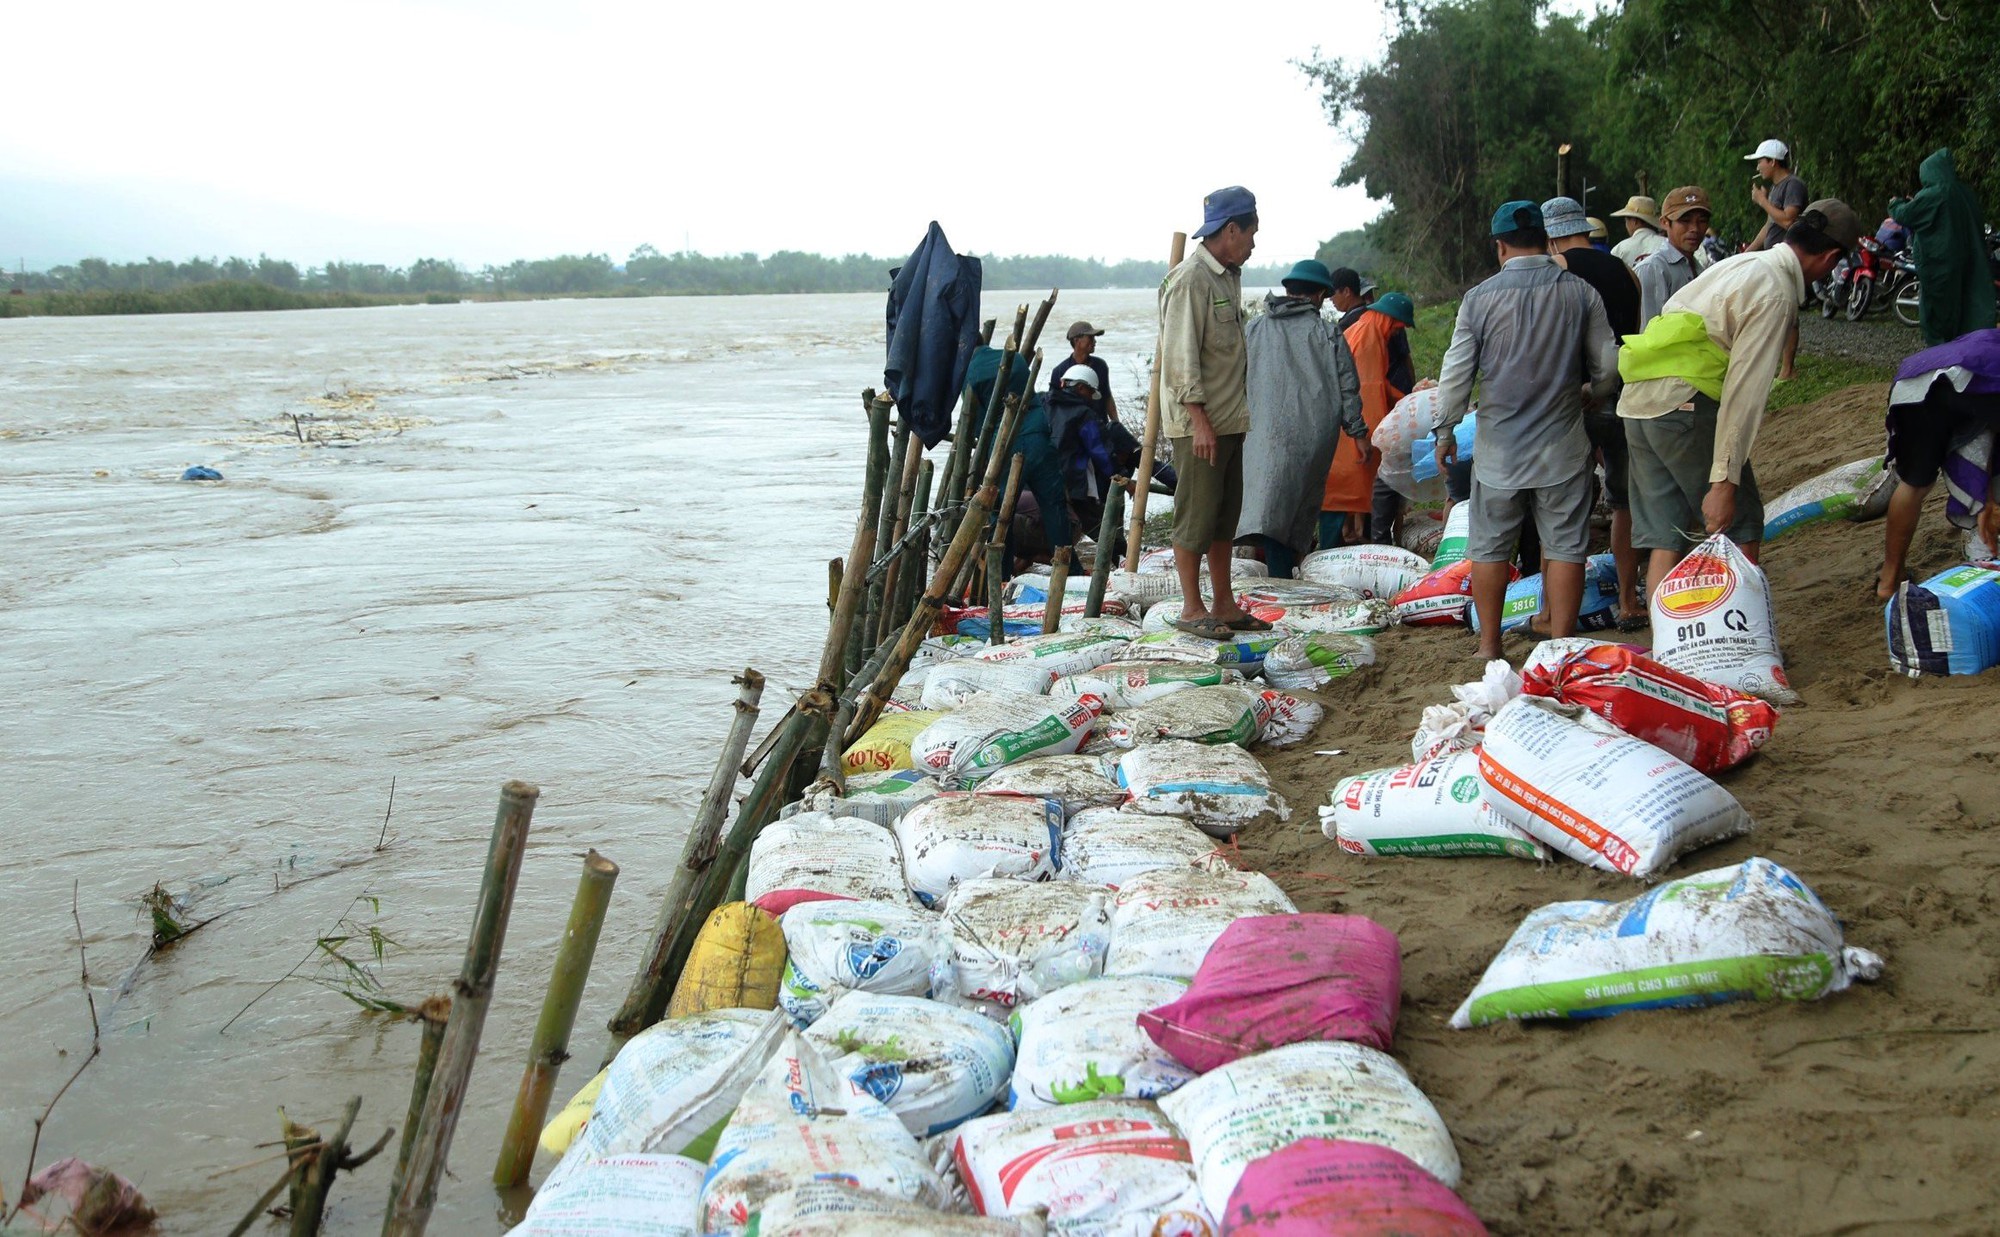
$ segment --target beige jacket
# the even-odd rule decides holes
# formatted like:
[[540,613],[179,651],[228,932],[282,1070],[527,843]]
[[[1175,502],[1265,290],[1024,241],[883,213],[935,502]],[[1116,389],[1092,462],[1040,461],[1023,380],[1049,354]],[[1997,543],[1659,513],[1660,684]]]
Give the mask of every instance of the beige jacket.
[[1191,437],[1192,425],[1184,404],[1203,404],[1213,431],[1218,436],[1248,431],[1249,411],[1245,394],[1247,366],[1240,273],[1227,268],[1197,240],[1193,250],[1164,280],[1159,297],[1160,331],[1157,353],[1163,395],[1162,424],[1169,437]]
[[[1720,399],[1709,482],[1738,482],[1756,440],[1783,351],[1805,293],[1805,282],[1796,255],[1789,245],[1781,243],[1774,249],[1737,255],[1717,263],[1669,298],[1660,313],[1691,312],[1701,315],[1709,338],[1730,355]],[[1695,388],[1677,377],[1661,377],[1627,384],[1621,396],[1617,414],[1627,419],[1654,419],[1693,400]]]

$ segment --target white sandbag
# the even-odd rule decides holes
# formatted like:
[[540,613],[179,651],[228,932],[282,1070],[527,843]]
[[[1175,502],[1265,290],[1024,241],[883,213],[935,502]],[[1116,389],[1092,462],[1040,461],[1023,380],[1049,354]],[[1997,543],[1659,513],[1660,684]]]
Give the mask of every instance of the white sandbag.
[[921,707],[930,710],[954,710],[973,696],[988,692],[1036,695],[1046,694],[1058,676],[1054,668],[1027,661],[993,662],[973,656],[933,666],[926,671],[920,701]]
[[1454,504],[1447,515],[1437,552],[1432,556],[1432,571],[1465,560],[1470,534],[1471,503],[1459,502]]
[[1183,740],[1205,744],[1234,744],[1245,748],[1257,740],[1274,707],[1263,693],[1241,686],[1194,687],[1099,719],[1094,730],[1116,747],[1126,748],[1172,740]]
[[788,819],[802,812],[821,812],[832,816],[864,819],[886,828],[905,812],[943,792],[942,786],[926,772],[912,769],[847,775],[845,794],[837,794],[830,785],[820,784],[808,789],[804,798],[781,809],[779,818]]
[[1525,695],[1506,704],[1487,725],[1479,757],[1484,799],[1504,819],[1561,853],[1598,868],[1649,880],[1686,851],[1750,831],[1752,820],[1728,791],[1666,751],[1629,735],[1585,709]]
[[724,1008],[659,1022],[629,1040],[611,1063],[588,1120],[565,1154],[564,1163],[573,1167],[608,1156],[640,1152],[705,1157],[710,1137],[728,1116],[783,1037],[786,1019],[777,1011]]
[[1814,1000],[1880,975],[1883,959],[1867,950],[1845,947],[1840,921],[1794,874],[1765,858],[1751,858],[1741,864],[1668,881],[1627,902],[1578,901],[1551,903],[1528,914],[1450,1020],[1459,1029],[1512,1018],[1590,1019],[1631,1010],[1696,1006],[1742,999]]
[[1214,640],[1176,630],[1152,631],[1133,641],[1126,655],[1131,658],[1229,666],[1248,672],[1255,668],[1269,651],[1294,633],[1289,628],[1277,627],[1270,631],[1233,633],[1225,640]]
[[1085,980],[1015,1009],[1010,1021],[1018,1048],[1007,1105],[1015,1110],[1052,1107],[1102,1099],[1154,1099],[1193,1079],[1195,1072],[1174,1059],[1138,1026],[1138,1015],[1181,998],[1187,989],[1185,983],[1149,975]]
[[1376,662],[1375,642],[1367,636],[1316,632],[1292,636],[1265,655],[1262,677],[1273,686],[1283,690],[1314,690]]
[[850,992],[838,997],[803,1034],[823,1052],[831,1069],[893,1111],[912,1134],[921,1137],[945,1131],[988,1109],[1006,1090],[1014,1061],[1014,1044],[1009,1032],[973,1010],[919,997]]
[[1363,635],[1377,635],[1396,623],[1393,601],[1379,598],[1370,598],[1351,601],[1317,604],[1288,608],[1282,617],[1282,626],[1292,633],[1317,633]]
[[1066,816],[1091,807],[1114,806],[1124,801],[1126,794],[1117,783],[1110,766],[1098,756],[1076,754],[1034,757],[1003,767],[974,783],[976,790],[985,795],[1014,795],[1055,801]]
[[1213,836],[1226,837],[1249,825],[1290,818],[1288,804],[1273,788],[1261,763],[1234,744],[1212,745],[1170,740],[1138,747],[1119,758],[1118,779],[1132,795],[1131,811],[1184,817]]
[[1058,677],[1082,672],[1118,658],[1130,639],[1098,631],[1064,632],[1015,638],[1000,646],[992,646],[974,655],[974,659],[991,663],[1043,666]]
[[1077,614],[1064,614],[1059,620],[1057,631],[1063,634],[1092,634],[1127,641],[1135,639],[1142,633],[1137,617],[1140,611],[1124,599],[1112,593],[1107,593],[1104,612],[1094,617]]
[[1201,1202],[1186,1141],[1153,1103],[1133,1100],[1108,1100],[993,1115],[968,1122],[958,1130],[954,1153],[977,1210],[986,1215],[1015,1215],[1046,1211],[1051,1232],[1086,1237],[1212,1237],[1219,1230]]
[[1766,544],[1795,529],[1810,524],[1840,519],[1859,522],[1878,518],[1885,513],[1896,486],[1896,474],[1885,468],[1883,457],[1879,454],[1835,468],[1794,487],[1767,504],[1762,539]]
[[705,1233],[743,1233],[753,1212],[773,1195],[817,1179],[834,1177],[894,1198],[931,1207],[941,1206],[946,1200],[944,1185],[901,1120],[870,1094],[835,1071],[818,1048],[796,1031],[788,1031],[776,1054],[747,1090],[719,1137],[702,1192],[701,1211]]
[[884,706],[883,714],[921,710],[923,693],[930,667],[908,669],[892,689],[889,697]]
[[959,884],[946,899],[942,911],[950,942],[950,963],[933,975],[933,988],[939,998],[975,1003],[999,1018],[1021,1001],[1033,1000],[1069,984],[1101,974],[1111,935],[1108,889],[1067,881],[1028,883],[1009,880],[972,880]]
[[1333,789],[1328,805],[1319,809],[1322,832],[1348,853],[1367,856],[1456,856],[1499,855],[1542,861],[1548,857],[1543,846],[1484,805],[1476,750],[1444,750],[1412,765],[1343,778]]
[[1572,654],[1592,647],[1613,642],[1586,636],[1574,636],[1544,640],[1535,646],[1524,660],[1519,675],[1524,679],[1534,670],[1552,672]]
[[1755,695],[1783,708],[1799,701],[1784,672],[1767,578],[1726,535],[1718,534],[1695,548],[1657,585],[1650,602],[1653,657],[1670,668]]
[[768,824],[751,844],[744,898],[777,915],[801,899],[796,894],[909,903],[899,847],[894,832],[863,819],[835,816],[822,812],[805,812]]
[[1403,396],[1378,422],[1371,433],[1371,441],[1380,454],[1376,477],[1407,501],[1430,504],[1446,501],[1447,488],[1442,477],[1434,474],[1419,482],[1414,476],[1413,446],[1418,442],[1429,438],[1436,427],[1436,389],[1432,387]]
[[751,1231],[758,1237],[1045,1237],[1047,1227],[1039,1215],[991,1218],[946,1213],[856,1188],[836,1179],[808,1182],[767,1198],[751,1218]]
[[916,671],[940,663],[969,657],[989,646],[986,641],[975,637],[950,634],[929,637],[922,641],[914,652],[909,664],[909,670]]
[[1258,743],[1276,748],[1291,746],[1306,739],[1325,716],[1325,708],[1316,702],[1284,692],[1265,691],[1261,698],[1270,713],[1260,727]]
[[1522,679],[1503,658],[1488,660],[1481,680],[1456,685],[1451,689],[1454,699],[1450,704],[1426,706],[1411,741],[1412,761],[1422,761],[1436,753],[1471,749],[1477,746],[1491,717],[1503,706],[1522,692]]
[[1063,817],[1060,805],[1044,799],[1002,795],[948,794],[910,811],[895,824],[895,831],[903,851],[905,876],[912,892],[924,906],[934,906],[958,883],[966,879],[1001,878],[1034,881],[1051,879],[1058,868]]
[[[1138,574],[1165,574],[1171,577],[1176,573],[1175,552],[1171,546],[1143,551],[1138,562]],[[1268,567],[1260,560],[1248,557],[1241,553],[1232,553],[1231,571],[1234,578],[1260,578],[1269,576]],[[1202,580],[1206,582],[1208,571],[1207,557],[1204,553],[1198,567]]]
[[1050,689],[1051,695],[1072,696],[1091,694],[1103,700],[1108,711],[1123,710],[1153,702],[1163,696],[1189,688],[1240,683],[1244,678],[1237,669],[1210,661],[1206,663],[1120,660],[1059,679]]
[[828,1003],[849,990],[886,995],[929,996],[931,969],[949,956],[948,936],[938,915],[900,903],[875,901],[820,901],[795,905],[779,919],[789,955],[778,992],[779,1005],[798,1025],[807,1025],[823,1014]]
[[930,771],[949,787],[966,775],[987,771],[1034,756],[1072,753],[1083,743],[1095,718],[1102,712],[1102,702],[1090,695],[1067,700],[1035,695],[988,692],[971,699],[924,730],[912,742],[913,767]]
[[568,1156],[536,1193],[518,1226],[509,1231],[522,1237],[576,1237],[580,1234],[604,1234],[619,1237],[695,1237],[703,1232],[700,1217],[700,1194],[706,1167],[701,1161],[677,1155],[627,1152],[570,1163]]
[[1160,1100],[1162,1109],[1185,1133],[1196,1163],[1203,1200],[1213,1212],[1220,1212],[1246,1166],[1305,1137],[1336,1134],[1339,1138],[1385,1146],[1402,1154],[1454,1189],[1460,1178],[1460,1162],[1446,1126],[1430,1102],[1391,1056],[1371,1047],[1343,1040],[1300,1042],[1239,1059],[1206,1074]]
[[1399,547],[1371,544],[1325,548],[1307,555],[1300,563],[1300,575],[1308,582],[1343,586],[1357,590],[1366,598],[1392,599],[1431,570],[1428,559]]
[[1064,830],[1062,879],[1118,888],[1140,874],[1160,868],[1194,866],[1216,855],[1216,841],[1187,821],[1176,817],[1151,815],[1112,808],[1092,808],[1072,816]]
[[1296,906],[1270,878],[1259,872],[1218,868],[1160,868],[1133,878],[1117,890],[1113,898],[1111,946],[1103,965],[1106,976],[1146,975],[1191,981],[1215,939],[1235,920],[1250,916],[1296,913]]

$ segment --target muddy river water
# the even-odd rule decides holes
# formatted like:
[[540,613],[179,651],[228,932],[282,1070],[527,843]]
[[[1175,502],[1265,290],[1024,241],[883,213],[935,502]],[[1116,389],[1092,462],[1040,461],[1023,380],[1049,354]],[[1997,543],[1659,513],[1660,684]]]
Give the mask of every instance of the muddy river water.
[[[764,726],[809,675],[824,634],[826,559],[845,551],[859,489],[863,435],[859,391],[881,381],[882,298],[858,295],[475,304],[259,314],[0,321],[0,1073],[0,1184],[16,1193],[36,1117],[91,1044],[74,921],[80,921],[104,1051],[61,1102],[42,1137],[39,1165],[73,1154],[133,1177],[175,1234],[224,1232],[279,1172],[266,1158],[281,1115],[325,1127],[349,1096],[363,1096],[357,1144],[402,1121],[416,1045],[414,1026],[361,1010],[338,987],[346,969],[315,946],[331,936],[397,1000],[445,991],[460,962],[500,782],[519,777],[543,789],[491,1013],[432,1232],[498,1233],[509,1208],[487,1182],[585,848],[596,847],[623,867],[557,1101],[590,1076],[727,723],[732,674],[749,664],[769,675]],[[1064,293],[1045,338],[1052,364],[1073,317],[1104,325],[1117,394],[1136,410],[1154,298],[1146,291]],[[385,1160],[337,1187],[328,1231],[375,1232],[388,1186]],[[207,926],[152,958],[143,895],[158,883]],[[985,308],[1006,317],[1028,294],[996,293]],[[195,464],[222,472],[220,484],[179,480]],[[378,964],[365,943],[372,928],[392,941]]]

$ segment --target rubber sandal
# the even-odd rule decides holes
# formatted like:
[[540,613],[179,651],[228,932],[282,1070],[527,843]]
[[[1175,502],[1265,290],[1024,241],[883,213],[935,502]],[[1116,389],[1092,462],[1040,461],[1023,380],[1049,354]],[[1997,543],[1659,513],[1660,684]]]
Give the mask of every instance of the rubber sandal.
[[1232,634],[1227,624],[1211,616],[1197,619],[1178,619],[1173,621],[1172,626],[1179,631],[1205,639],[1220,641],[1228,640]]
[[1272,624],[1267,621],[1250,614],[1246,614],[1234,620],[1221,620],[1230,631],[1239,632],[1263,632],[1272,630]]
[[1633,633],[1645,630],[1650,627],[1650,615],[1640,614],[1619,617],[1615,628],[1622,633]]

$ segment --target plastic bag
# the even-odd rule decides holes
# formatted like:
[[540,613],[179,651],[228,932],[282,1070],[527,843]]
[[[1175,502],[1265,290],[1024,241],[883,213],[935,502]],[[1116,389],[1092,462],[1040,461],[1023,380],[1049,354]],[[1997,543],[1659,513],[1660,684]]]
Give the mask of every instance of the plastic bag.
[[943,915],[950,941],[950,963],[933,974],[933,988],[941,997],[981,1004],[989,1014],[1002,1015],[1021,1001],[1030,1000],[1101,973],[1111,934],[1108,890],[1071,881],[1030,883],[1008,880],[973,880],[960,883],[945,900]]
[[1452,687],[1453,704],[1425,707],[1412,741],[1412,760],[1421,761],[1440,752],[1467,750],[1478,745],[1491,718],[1506,703],[1522,693],[1522,679],[1504,659],[1491,659],[1486,664],[1481,679]]
[[1155,630],[1132,641],[1127,657],[1230,666],[1248,672],[1260,664],[1267,653],[1293,633],[1287,629],[1275,627],[1272,631],[1235,633],[1225,640],[1213,640],[1175,630]]
[[746,900],[777,916],[799,902],[843,898],[908,902],[909,895],[895,833],[862,819],[838,817],[819,812],[805,812],[767,824],[751,844],[745,892]]
[[807,1025],[824,1013],[827,1003],[849,990],[888,995],[929,996],[931,970],[948,956],[948,939],[939,916],[901,903],[874,901],[822,901],[793,906],[779,922],[790,952],[779,990],[779,1004],[797,1025]]
[[1022,1214],[1045,1209],[1052,1232],[1100,1237],[1212,1237],[1214,1226],[1199,1198],[1187,1142],[1154,1104],[1132,1100],[1104,1100],[982,1117],[960,1127],[953,1151],[976,1208],[985,1215]]
[[1412,765],[1343,778],[1334,787],[1329,804],[1319,809],[1322,832],[1347,853],[1370,856],[1504,856],[1543,861],[1548,854],[1540,843],[1484,806],[1478,754],[1475,749],[1445,749]]
[[1212,836],[1226,837],[1249,825],[1289,818],[1289,806],[1273,788],[1262,764],[1234,744],[1208,745],[1176,740],[1167,740],[1134,749],[1120,757],[1117,772],[1120,783],[1131,793],[1131,811],[1184,817]]
[[1164,696],[1190,688],[1240,683],[1243,677],[1239,671],[1216,662],[1188,663],[1152,661],[1118,661],[1059,679],[1050,689],[1052,695],[1075,696],[1091,694],[1103,700],[1108,710],[1117,711],[1150,703]]
[[1657,586],[1650,603],[1654,658],[1670,668],[1755,695],[1781,707],[1797,703],[1798,697],[1789,686],[1780,655],[1767,577],[1726,535],[1717,534],[1694,549]]
[[1248,1164],[1230,1195],[1222,1221],[1223,1237],[1323,1237],[1334,1232],[1344,1237],[1486,1237],[1487,1230],[1470,1208],[1452,1191],[1408,1157],[1386,1147],[1341,1139],[1308,1137]]
[[939,795],[944,790],[934,777],[921,770],[903,769],[888,773],[858,774],[846,778],[845,795],[835,795],[830,787],[818,787],[808,792],[805,798],[781,811],[780,816],[787,819],[804,811],[817,811],[831,816],[861,819],[886,828],[905,812]]
[[1210,948],[1232,922],[1249,916],[1293,914],[1297,907],[1269,877],[1257,872],[1218,868],[1162,868],[1134,877],[1114,893],[1111,916],[1112,940],[1102,968],[1107,976],[1145,975],[1193,980]]
[[1184,819],[1095,807],[1074,815],[1065,827],[1062,878],[1112,887],[1121,886],[1140,874],[1161,868],[1195,866],[1216,855],[1216,841]]
[[[1607,630],[1617,624],[1618,583],[1614,558],[1607,553],[1590,557],[1585,561],[1583,585],[1575,627],[1578,632]],[[1545,583],[1541,572],[1512,581],[1503,596],[1501,626],[1502,632],[1526,632],[1532,630],[1533,620],[1542,613],[1545,603]],[[1481,631],[1481,624],[1476,607],[1468,607],[1467,620],[1475,632]]]
[[1416,443],[1429,438],[1435,427],[1437,389],[1433,387],[1410,393],[1397,402],[1373,429],[1370,439],[1381,455],[1376,477],[1406,500],[1419,503],[1442,503],[1447,498],[1447,486],[1435,473],[1420,482],[1413,475],[1413,449]]
[[912,892],[926,906],[933,906],[963,880],[998,877],[1029,881],[1051,880],[1059,866],[1063,817],[1060,805],[1047,800],[1008,795],[956,794],[942,796],[909,812],[896,823],[895,832],[903,851],[905,876]]
[[589,1118],[565,1155],[564,1163],[582,1163],[607,1156],[639,1152],[706,1157],[714,1135],[780,1042],[785,1028],[785,1016],[777,1011],[720,1010],[657,1023],[628,1041],[609,1066]]
[[1375,641],[1365,636],[1328,633],[1312,633],[1292,637],[1273,648],[1264,659],[1263,676],[1273,687],[1285,690],[1314,690],[1376,662]]
[[1450,1020],[1453,1027],[1465,1028],[1507,1019],[1589,1019],[1632,1010],[1706,1005],[1742,999],[1814,1000],[1846,988],[1854,979],[1875,980],[1883,960],[1869,951],[1844,947],[1840,921],[1795,875],[1767,859],[1754,857],[1741,864],[1668,881],[1626,902],[1576,901],[1552,903],[1529,913]]
[[1963,565],[1949,569],[1918,585],[1903,585],[1885,608],[1890,667],[1909,676],[1981,673],[2000,662],[2000,563]]
[[1618,645],[1598,645],[1573,652],[1552,666],[1542,665],[1525,672],[1524,692],[1584,707],[1628,733],[1665,750],[1704,773],[1712,774],[1740,765],[1767,742],[1778,719],[1777,709],[1763,700],[1682,673]]
[[1362,544],[1324,549],[1307,555],[1300,563],[1300,574],[1306,581],[1354,588],[1367,598],[1394,598],[1432,570],[1429,561],[1407,550],[1391,546]]
[[[934,721],[978,694],[990,692],[1029,695],[1045,695],[1057,677],[1054,668],[1033,662],[990,662],[974,656],[934,666],[926,673],[921,700],[926,721]],[[925,727],[917,726],[907,737],[913,739]]]
[[832,1001],[825,1013],[803,1032],[806,1040],[819,1048],[833,1070],[889,1108],[913,1135],[920,1137],[945,1131],[986,1110],[1006,1091],[1014,1060],[1014,1042],[1006,1030],[974,1011],[918,997],[849,992]]
[[665,1012],[668,1020],[711,1010],[741,1009],[769,1010],[775,1006],[786,959],[786,947],[776,915],[744,902],[726,902],[710,913],[694,940]]
[[1394,616],[1401,624],[1418,626],[1461,625],[1467,623],[1471,602],[1471,563],[1462,559],[1433,570],[1394,598]]
[[1019,1047],[1007,1105],[1014,1110],[1052,1107],[1102,1099],[1153,1099],[1187,1082],[1196,1074],[1159,1047],[1138,1025],[1144,1012],[1179,998],[1186,987],[1175,980],[1147,976],[1084,980],[1015,1009],[1010,1022]]
[[1265,691],[1261,700],[1268,711],[1268,716],[1259,729],[1258,742],[1276,748],[1291,746],[1306,739],[1325,716],[1325,708],[1316,702],[1284,692]]

